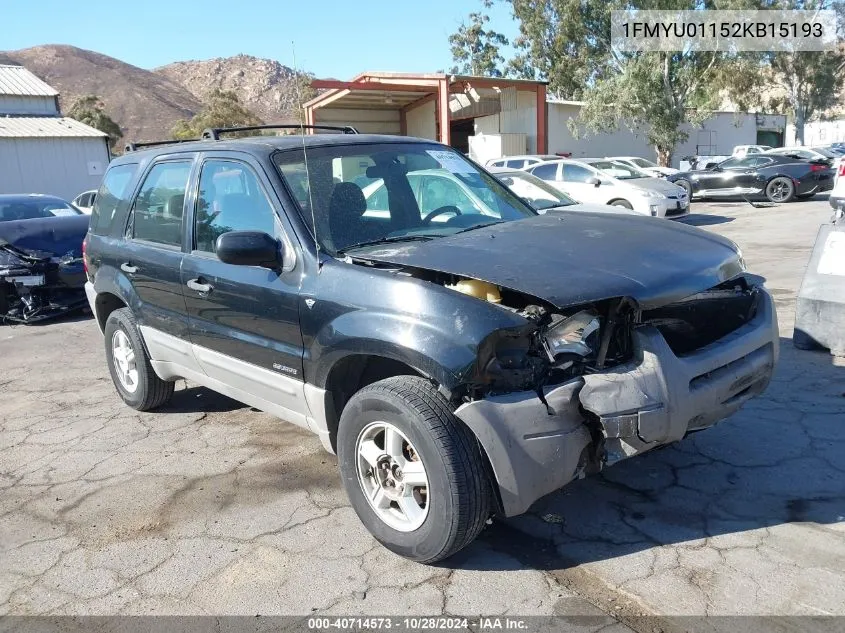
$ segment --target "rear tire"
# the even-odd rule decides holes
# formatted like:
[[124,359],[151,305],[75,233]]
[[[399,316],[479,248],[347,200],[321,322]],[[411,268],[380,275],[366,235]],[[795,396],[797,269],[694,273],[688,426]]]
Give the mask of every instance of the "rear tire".
[[397,376],[377,382],[358,391],[346,405],[340,419],[337,443],[340,471],[349,500],[363,524],[378,541],[395,553],[420,563],[433,563],[449,557],[472,542],[481,531],[491,512],[492,495],[479,445],[473,434],[453,413],[447,401],[428,380],[413,376]]
[[610,201],[609,206],[615,206],[622,207],[628,209],[633,209],[633,207],[627,200],[621,199]]
[[766,184],[765,191],[766,198],[771,202],[778,203],[785,203],[790,201],[794,198],[795,192],[795,188],[794,184],[789,178],[783,177],[775,177]]
[[147,411],[155,409],[167,403],[174,393],[175,383],[171,381],[164,381],[156,375],[151,365],[149,357],[140,335],[135,318],[129,308],[114,310],[108,317],[104,330],[104,335],[107,360],[112,379],[118,393],[127,405],[139,411]]

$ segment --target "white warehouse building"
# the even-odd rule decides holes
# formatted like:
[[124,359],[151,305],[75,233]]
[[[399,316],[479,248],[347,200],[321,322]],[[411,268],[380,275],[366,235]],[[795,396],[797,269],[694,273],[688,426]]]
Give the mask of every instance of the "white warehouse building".
[[37,193],[54,195],[70,200],[83,191],[98,188],[104,171],[110,159],[109,140],[106,134],[70,118],[61,116],[57,91],[21,66],[0,65],[0,194],[19,193]]

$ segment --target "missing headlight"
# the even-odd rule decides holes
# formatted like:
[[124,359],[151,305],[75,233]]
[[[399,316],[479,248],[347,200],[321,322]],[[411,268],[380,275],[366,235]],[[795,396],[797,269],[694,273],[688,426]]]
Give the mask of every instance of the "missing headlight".
[[543,345],[550,362],[554,365],[559,365],[572,362],[576,359],[584,359],[596,353],[601,325],[599,318],[593,311],[584,310],[568,317],[555,314],[542,337]]

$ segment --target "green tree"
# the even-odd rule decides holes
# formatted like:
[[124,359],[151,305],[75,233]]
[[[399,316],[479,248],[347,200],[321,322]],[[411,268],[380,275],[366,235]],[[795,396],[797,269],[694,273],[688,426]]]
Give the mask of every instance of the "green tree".
[[[804,125],[839,103],[845,77],[845,57],[841,48],[828,52],[773,52],[766,55],[764,62],[768,67],[767,75],[774,86],[774,90],[762,100],[765,107],[783,112],[791,116],[795,127],[796,142],[801,146],[804,142]],[[777,3],[777,8],[791,10],[835,10],[839,15],[839,24],[843,23],[842,17],[845,12],[845,3],[840,1],[820,0],[784,0]]]
[[236,93],[232,91],[225,91],[216,88],[209,94],[204,108],[189,120],[179,120],[170,132],[175,139],[184,139],[199,138],[204,130],[208,128],[260,125],[264,122],[242,105]]
[[[531,76],[549,81],[550,91],[562,97],[585,100],[578,122],[571,122],[575,132],[578,124],[588,132],[613,131],[622,123],[634,132],[643,134],[655,149],[659,164],[669,165],[675,146],[688,138],[688,127],[705,121],[727,96],[741,107],[746,103],[747,90],[761,70],[759,66],[743,56],[709,52],[623,52],[611,46],[610,35],[611,11],[656,8],[673,10],[701,8],[698,0],[510,0],[521,33],[515,43],[520,53],[510,65],[522,76]],[[707,8],[757,8],[756,0],[706,0]]]
[[67,114],[71,118],[103,132],[108,135],[110,148],[113,148],[122,136],[122,132],[118,124],[105,113],[105,107],[99,96],[93,95],[87,95],[80,98],[74,102]]
[[[508,39],[502,34],[490,29],[486,29],[485,25],[489,22],[489,16],[479,12],[474,12],[469,15],[469,23],[463,22],[456,33],[451,34],[448,40],[451,47],[451,51],[454,64],[450,73],[492,77],[502,77],[503,73],[500,67],[505,60],[500,53],[500,47],[509,45]],[[486,9],[492,6],[492,0],[484,0],[483,4]]]

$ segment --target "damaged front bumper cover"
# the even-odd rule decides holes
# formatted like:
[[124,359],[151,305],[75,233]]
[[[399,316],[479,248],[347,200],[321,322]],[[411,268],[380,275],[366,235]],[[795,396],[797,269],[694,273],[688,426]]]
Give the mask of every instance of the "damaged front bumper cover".
[[532,391],[493,396],[459,406],[455,414],[474,432],[490,460],[499,489],[504,515],[513,516],[525,512],[536,500],[566,485],[598,458],[600,467],[681,439],[690,432],[704,429],[733,414],[747,401],[763,392],[769,384],[778,355],[778,332],[775,308],[771,296],[763,288],[756,316],[730,334],[694,352],[680,357],[674,354],[660,332],[653,326],[640,326],[633,332],[634,361],[599,373],[589,374],[545,390],[548,409]]

